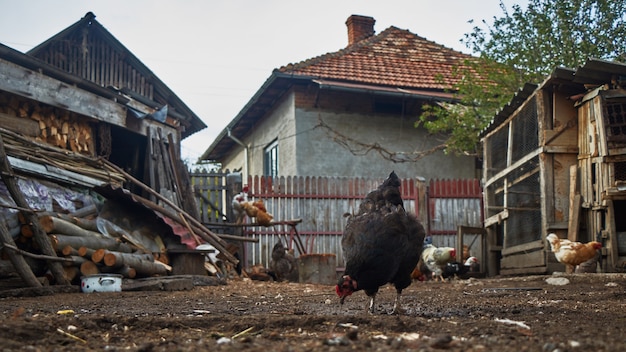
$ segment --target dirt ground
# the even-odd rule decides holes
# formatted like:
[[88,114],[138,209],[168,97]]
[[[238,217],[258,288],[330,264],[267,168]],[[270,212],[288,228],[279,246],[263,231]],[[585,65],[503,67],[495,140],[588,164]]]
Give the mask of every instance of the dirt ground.
[[[0,295],[0,345],[2,350],[57,351],[98,350],[121,351],[188,351],[205,350],[228,351],[346,351],[350,350],[459,351],[626,351],[626,274],[577,274],[505,278],[457,280],[453,282],[415,282],[404,291],[401,315],[388,315],[396,292],[391,286],[383,287],[379,293],[377,314],[371,315],[364,311],[368,300],[363,292],[354,293],[341,307],[332,286],[292,283],[265,282],[236,279],[214,286],[198,286],[182,291],[126,291],[114,293],[81,293],[76,286],[66,293],[50,290],[29,291]],[[559,285],[564,278],[570,283]]]

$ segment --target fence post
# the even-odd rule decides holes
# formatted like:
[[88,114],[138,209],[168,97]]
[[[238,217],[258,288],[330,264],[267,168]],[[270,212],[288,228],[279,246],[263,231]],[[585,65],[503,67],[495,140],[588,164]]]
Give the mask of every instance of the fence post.
[[[242,182],[242,174],[238,172],[228,173],[226,176],[226,189],[224,213],[226,214],[230,222],[233,222],[235,218],[232,207],[231,203],[234,196],[242,191],[243,187]],[[236,228],[240,232],[241,228]]]

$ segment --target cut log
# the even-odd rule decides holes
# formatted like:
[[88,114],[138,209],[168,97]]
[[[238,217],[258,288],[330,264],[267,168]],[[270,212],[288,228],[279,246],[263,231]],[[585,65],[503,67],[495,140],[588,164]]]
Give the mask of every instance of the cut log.
[[76,251],[78,251],[78,255],[83,256],[81,257],[91,258],[95,250],[84,246],[82,246]]
[[118,239],[110,238],[101,238],[81,236],[73,236],[58,234],[49,235],[55,249],[60,250],[66,246],[70,246],[76,248],[84,247],[95,248],[104,248],[114,250],[118,249],[120,246],[120,242]]
[[80,273],[84,276],[90,275],[94,275],[100,273],[100,270],[96,263],[93,263],[95,262],[89,260],[85,260],[80,266]]
[[153,253],[155,260],[165,264],[170,264],[170,260],[168,255],[165,253]]
[[[4,250],[6,256],[7,255],[12,265],[16,271],[25,283],[30,287],[39,287],[42,285],[40,283],[22,255],[16,252],[10,250],[8,251]],[[13,238],[9,234],[7,229],[3,222],[0,222],[0,238],[4,244],[8,244],[15,245]]]
[[154,262],[154,257],[150,254],[123,253],[119,252],[109,251],[105,251],[103,261],[106,266],[115,267],[119,267],[125,264],[132,266],[133,263],[138,260],[150,262]]
[[20,232],[23,237],[28,238],[32,238],[34,234],[32,227],[30,225],[24,224],[25,225],[21,225],[21,229]]
[[70,246],[66,246],[62,248],[61,253],[65,256],[77,256],[79,255],[77,250]]
[[70,216],[78,218],[86,218],[88,217],[97,215],[97,208],[95,204],[90,205],[77,210],[69,214]]
[[69,281],[70,282],[77,278],[79,275],[79,271],[78,267],[74,266],[67,266],[62,268],[65,274],[65,279]]
[[46,233],[56,233],[73,236],[81,236],[88,237],[105,238],[101,233],[87,230],[68,221],[49,215],[45,215],[38,218],[42,227]]
[[103,248],[98,249],[94,250],[90,257],[91,257],[91,260],[95,263],[102,263],[105,253],[106,255],[107,250]]
[[137,275],[144,276],[167,275],[168,266],[159,262],[155,262],[151,255],[143,254],[144,255],[138,254],[134,255],[125,253],[115,252],[110,252],[105,254],[104,261],[105,265],[111,267],[119,267],[128,266],[135,269]]
[[72,217],[72,218],[71,222],[76,225],[86,230],[92,231],[98,233],[100,233],[97,225],[97,220],[95,219],[90,219],[78,217]]

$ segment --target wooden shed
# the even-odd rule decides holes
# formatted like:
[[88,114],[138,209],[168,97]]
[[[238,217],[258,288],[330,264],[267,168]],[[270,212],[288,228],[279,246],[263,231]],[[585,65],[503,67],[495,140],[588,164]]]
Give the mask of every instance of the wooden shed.
[[626,72],[626,65],[599,60],[589,60],[585,65],[575,70],[558,68],[539,86],[526,85],[482,133],[484,168],[483,172],[485,217],[488,247],[488,275],[501,274],[506,275],[544,273],[563,270],[563,266],[556,262],[545,237],[552,232],[560,237],[583,242],[597,240],[603,243],[601,270],[610,272],[623,270],[626,257],[626,221],[615,215],[626,210]]
[[[198,217],[195,203],[191,201],[191,192],[184,183],[188,178],[186,168],[180,159],[180,140],[206,127],[200,118],[166,85],[147,67],[97,21],[94,13],[88,12],[83,18],[24,54],[0,44],[0,118],[3,124],[20,133],[52,145],[88,156],[107,159]],[[137,188],[130,191],[141,193]]]

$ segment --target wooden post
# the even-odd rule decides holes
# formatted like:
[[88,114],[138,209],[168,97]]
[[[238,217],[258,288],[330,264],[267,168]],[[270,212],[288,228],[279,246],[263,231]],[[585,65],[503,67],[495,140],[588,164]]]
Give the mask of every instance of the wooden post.
[[[5,152],[4,143],[0,133],[0,169],[1,177],[10,193],[17,206],[24,208],[29,208],[29,206],[20,190]],[[24,216],[33,228],[34,234],[34,240],[44,254],[52,257],[56,257],[55,251],[47,235],[40,226],[38,218],[34,211],[23,211]],[[57,283],[64,285],[69,285],[70,281],[65,276],[65,272],[62,264],[48,259],[47,263],[51,272]]]
[[577,165],[572,165],[570,168],[570,179],[569,202],[569,206],[568,229],[567,238],[571,241],[578,241],[579,223],[581,203],[581,196],[577,189]]

